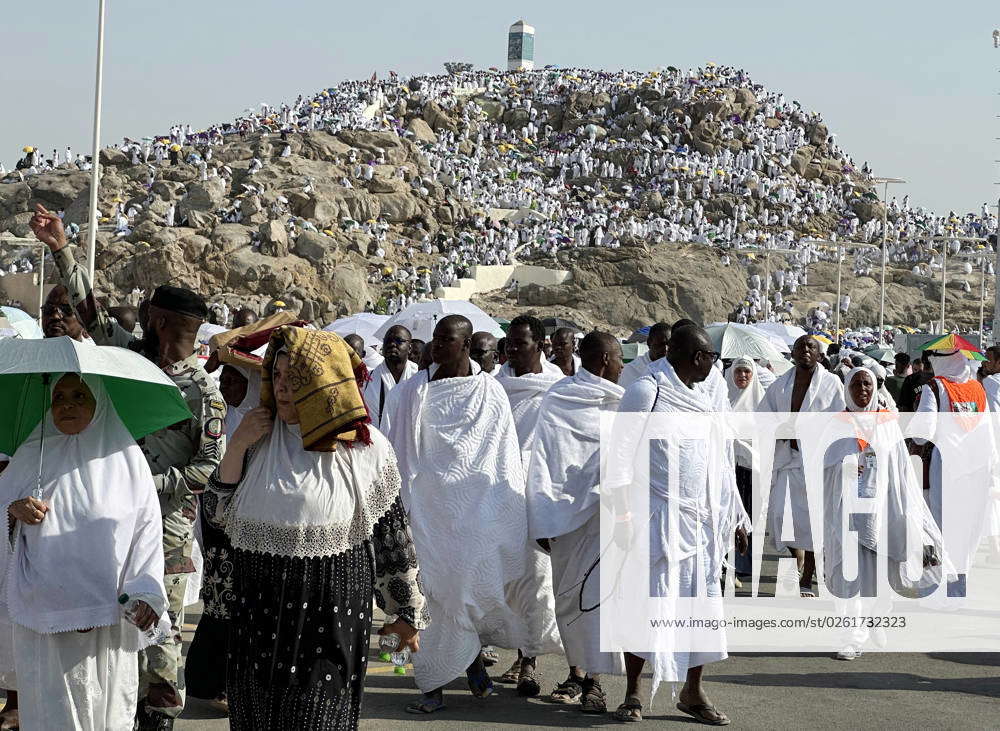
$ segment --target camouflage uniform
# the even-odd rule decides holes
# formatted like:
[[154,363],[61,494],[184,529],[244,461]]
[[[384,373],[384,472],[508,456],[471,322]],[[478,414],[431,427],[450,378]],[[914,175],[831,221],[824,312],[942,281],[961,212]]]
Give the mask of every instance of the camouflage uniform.
[[[140,697],[148,710],[174,717],[179,716],[184,704],[184,687],[182,665],[183,602],[188,575],[194,568],[191,558],[194,519],[197,512],[197,496],[221,460],[225,445],[224,430],[226,406],[214,380],[202,369],[196,353],[163,369],[179,388],[194,417],[148,436],[139,443],[152,472],[162,511],[165,560],[165,584],[173,633],[173,643],[149,648],[140,654]],[[96,304],[86,272],[75,261],[69,246],[53,254],[62,282],[68,288],[70,301],[78,310],[82,321],[98,344],[134,348],[137,340]]]

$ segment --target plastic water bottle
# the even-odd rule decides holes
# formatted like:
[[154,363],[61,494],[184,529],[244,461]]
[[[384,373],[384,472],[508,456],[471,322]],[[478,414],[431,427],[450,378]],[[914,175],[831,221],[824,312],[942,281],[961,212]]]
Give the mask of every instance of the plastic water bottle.
[[394,666],[393,673],[400,675],[405,675],[406,671],[405,667],[408,663],[410,658],[410,652],[409,648],[405,647],[400,648],[401,643],[401,639],[397,633],[391,633],[390,634],[381,636],[379,641],[380,655],[380,659],[385,662],[391,662]]
[[[119,597],[118,601],[122,608],[122,613],[127,620],[138,627],[135,619],[138,609],[139,599],[131,599],[127,593],[123,593]],[[139,630],[142,635],[153,645],[161,645],[168,644],[170,640],[170,636],[155,623],[146,630]]]

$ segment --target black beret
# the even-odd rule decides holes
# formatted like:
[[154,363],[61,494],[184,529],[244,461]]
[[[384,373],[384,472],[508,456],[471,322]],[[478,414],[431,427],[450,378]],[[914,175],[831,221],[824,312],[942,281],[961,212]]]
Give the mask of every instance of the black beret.
[[203,298],[197,294],[187,289],[165,285],[156,288],[151,299],[150,304],[155,307],[178,314],[204,320],[208,317],[207,306]]

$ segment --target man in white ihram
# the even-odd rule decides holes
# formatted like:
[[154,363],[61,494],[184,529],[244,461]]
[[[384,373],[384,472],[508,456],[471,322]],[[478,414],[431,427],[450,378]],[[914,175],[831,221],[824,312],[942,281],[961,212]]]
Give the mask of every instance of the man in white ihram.
[[434,364],[394,388],[386,404],[381,425],[396,451],[402,482],[401,496],[409,515],[425,594],[433,621],[421,638],[421,651],[413,656],[416,683],[424,695],[407,706],[408,713],[430,713],[444,708],[443,687],[464,673],[474,696],[485,697],[494,691],[480,651],[485,643],[512,649],[523,645],[527,634],[525,623],[508,599],[509,589],[526,571],[527,518],[524,497],[524,479],[516,433],[508,401],[496,379],[481,376],[469,359],[473,325],[464,316],[450,315],[439,320],[429,345]]
[[600,592],[599,559],[601,552],[600,527],[600,439],[601,413],[615,413],[625,390],[616,384],[623,367],[621,346],[612,335],[595,331],[585,336],[580,343],[581,366],[574,375],[558,382],[547,391],[539,408],[526,483],[529,537],[548,547],[552,567],[556,616],[571,675],[552,692],[553,701],[571,703],[580,698],[583,713],[601,714],[606,712],[605,696],[599,680],[602,674],[624,674],[622,653],[600,653]]
[[[738,551],[746,552],[749,521],[736,491],[734,462],[731,441],[721,449],[701,439],[657,439],[649,442],[649,575],[649,597],[670,597],[681,606],[689,602],[695,611],[721,612],[721,574],[730,539],[735,530]],[[675,323],[666,358],[655,362],[649,373],[626,389],[618,414],[682,413],[709,414],[728,411],[728,398],[722,400],[709,380],[718,357],[705,330],[695,325]],[[627,682],[625,699],[615,712],[616,720],[630,722],[643,720],[640,681],[645,662],[651,662],[653,672],[652,695],[660,682],[683,683],[676,708],[707,725],[726,725],[731,721],[710,702],[701,681],[705,664],[726,659],[725,634],[713,633],[711,649],[699,649],[692,629],[676,628],[658,633],[657,648],[650,652],[625,653]],[[616,422],[616,439],[624,443],[620,448],[634,471],[639,447],[636,417],[622,416],[628,421]],[[617,467],[606,476],[611,478],[610,490],[616,493],[633,479]],[[626,502],[615,501],[625,512],[614,520],[635,521]],[[658,603],[658,611],[666,611],[672,600]],[[677,474],[677,485],[670,485],[670,473]],[[717,439],[719,423],[711,424]],[[676,533],[669,528],[675,519]]]

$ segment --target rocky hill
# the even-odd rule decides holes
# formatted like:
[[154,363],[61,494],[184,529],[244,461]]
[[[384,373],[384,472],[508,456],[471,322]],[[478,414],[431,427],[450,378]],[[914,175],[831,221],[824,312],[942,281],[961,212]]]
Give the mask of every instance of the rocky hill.
[[[305,317],[325,322],[377,303],[428,295],[416,272],[429,272],[430,290],[498,252],[500,262],[512,255],[573,273],[568,284],[481,297],[482,306],[500,316],[528,310],[625,330],[659,319],[725,320],[747,296],[747,268],[720,262],[720,246],[792,244],[805,236],[877,235],[884,213],[869,180],[834,143],[822,119],[749,82],[742,72],[722,78],[716,69],[701,69],[696,93],[680,71],[670,79],[633,72],[468,73],[458,77],[422,77],[403,84],[353,82],[301,101],[283,121],[273,112],[229,126],[211,148],[211,174],[206,179],[206,146],[194,139],[179,149],[179,164],[135,164],[135,151],[105,148],[98,208],[104,216],[98,237],[97,288],[113,303],[132,291],[169,283],[190,287],[217,301],[260,308],[273,297],[297,303]],[[57,211],[85,237],[90,174],[66,163],[54,169],[11,174],[0,181],[0,235],[30,236],[28,224],[35,202]],[[890,273],[887,322],[920,325],[937,317],[938,283],[894,267]],[[810,287],[800,287],[792,315],[801,316],[818,301],[834,302],[835,268],[821,261],[810,269]],[[848,322],[872,324],[878,317],[878,282],[844,272],[854,301]],[[957,280],[948,291],[950,318],[966,327],[978,322],[979,280],[971,276],[972,293],[963,292]],[[934,219],[894,209],[887,215],[895,233]],[[0,247],[0,267],[31,253]],[[498,220],[518,209],[529,212],[527,225]],[[669,243],[676,234],[701,243]],[[318,125],[312,107],[325,109]]]

